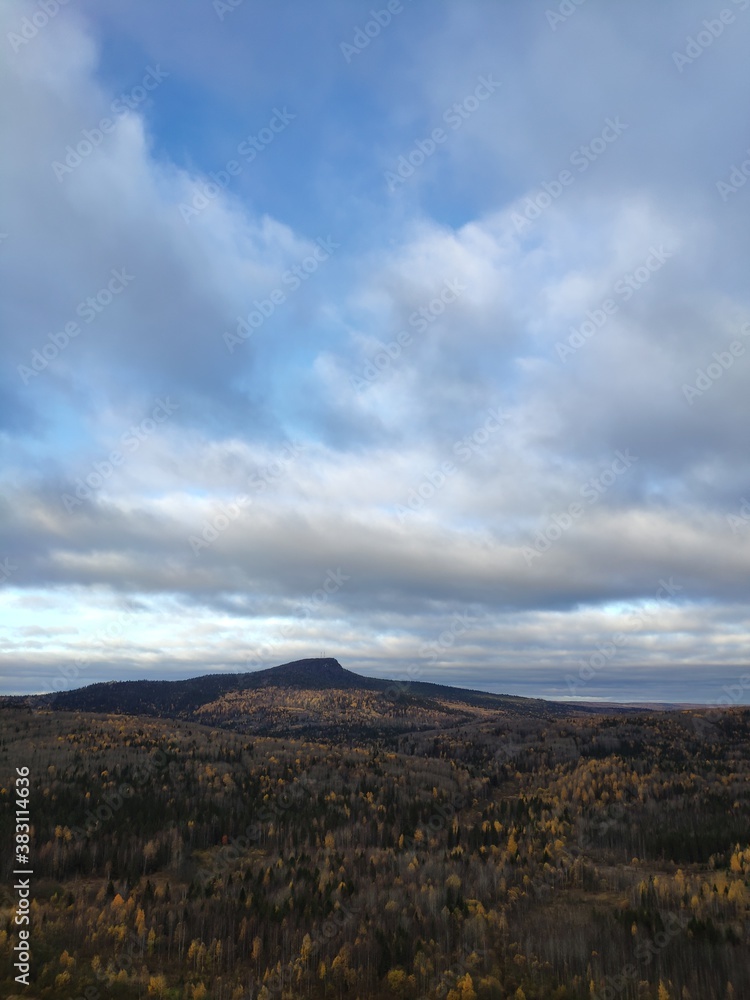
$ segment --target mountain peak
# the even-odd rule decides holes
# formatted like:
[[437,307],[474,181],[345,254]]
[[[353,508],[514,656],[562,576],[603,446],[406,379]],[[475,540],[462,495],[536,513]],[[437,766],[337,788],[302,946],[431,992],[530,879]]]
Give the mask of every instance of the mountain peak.
[[254,684],[311,687],[348,686],[355,682],[360,682],[361,678],[344,668],[334,657],[318,657],[297,660],[257,672],[253,675]]

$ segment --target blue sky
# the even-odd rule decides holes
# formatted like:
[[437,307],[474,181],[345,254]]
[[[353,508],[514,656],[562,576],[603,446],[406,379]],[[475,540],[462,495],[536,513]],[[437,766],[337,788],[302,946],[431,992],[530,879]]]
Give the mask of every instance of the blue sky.
[[713,7],[691,0],[564,3],[303,3],[121,2],[10,2],[0,11],[5,154],[0,165],[3,299],[0,353],[0,680],[6,694],[58,690],[100,680],[254,669],[324,651],[355,671],[553,698],[748,703],[748,605],[750,514],[747,448],[750,309],[747,286],[750,132],[747,127],[749,0]]

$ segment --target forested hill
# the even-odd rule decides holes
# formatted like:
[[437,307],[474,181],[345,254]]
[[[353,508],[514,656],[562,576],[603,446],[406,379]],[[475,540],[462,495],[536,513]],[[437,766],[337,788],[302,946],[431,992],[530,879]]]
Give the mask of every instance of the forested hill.
[[533,699],[468,690],[427,682],[388,680],[361,676],[343,667],[335,658],[316,658],[299,660],[255,672],[214,674],[176,681],[136,680],[100,683],[69,691],[9,700],[11,704],[24,704],[32,708],[145,715],[198,721],[249,732],[284,733],[319,737],[350,735],[385,735],[481,721],[500,715],[518,718],[549,718],[594,710]]
[[373,682],[345,669],[332,657],[299,660],[255,672],[209,674],[183,680],[167,681],[142,680],[116,681],[92,684],[82,688],[26,699],[32,705],[43,700],[50,707],[60,710],[76,710],[153,715],[161,717],[187,717],[203,706],[231,692],[272,687],[317,691],[332,689],[366,688]]

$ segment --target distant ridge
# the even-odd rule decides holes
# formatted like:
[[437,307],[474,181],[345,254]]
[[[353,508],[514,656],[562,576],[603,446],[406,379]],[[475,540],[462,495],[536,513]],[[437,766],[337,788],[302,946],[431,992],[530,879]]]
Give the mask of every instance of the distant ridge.
[[[182,680],[132,680],[97,683],[69,691],[1,699],[0,706],[62,711],[149,716],[187,720],[250,732],[269,732],[337,738],[355,731],[381,734],[398,730],[435,728],[477,721],[488,716],[512,716],[518,719],[534,719],[579,715],[595,715],[603,710],[599,707],[556,702],[458,688],[424,681],[387,680],[362,676],[344,668],[333,656],[297,660],[254,672],[209,674]],[[619,714],[620,710],[608,708],[608,714]]]
[[101,682],[68,691],[34,696],[23,696],[9,700],[60,710],[107,712],[138,714],[183,716],[229,692],[272,687],[317,690],[366,687],[369,680],[345,669],[335,658],[307,658],[252,672],[208,674],[182,680],[134,680]]

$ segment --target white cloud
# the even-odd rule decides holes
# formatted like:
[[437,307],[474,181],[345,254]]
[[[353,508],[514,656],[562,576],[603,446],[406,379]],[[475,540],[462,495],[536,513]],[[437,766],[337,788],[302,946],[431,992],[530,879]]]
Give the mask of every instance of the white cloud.
[[[179,209],[205,180],[195,146],[171,135],[161,111],[201,80],[221,38],[212,31],[193,71],[176,57],[162,82],[68,173],[52,166],[107,116],[121,87],[104,81],[97,13],[87,22],[68,9],[0,69],[9,136],[0,182],[15,195],[3,206],[6,336],[0,349],[7,392],[0,419],[8,434],[0,549],[18,565],[5,588],[19,609],[29,597],[48,602],[41,632],[26,613],[4,639],[6,663],[31,663],[39,678],[57,656],[74,657],[129,595],[142,603],[133,632],[97,653],[100,673],[146,669],[163,657],[166,670],[237,666],[248,643],[263,643],[277,661],[337,643],[347,664],[383,674],[412,658],[457,615],[482,611],[482,623],[431,666],[437,677],[520,687],[542,677],[546,693],[564,693],[559,676],[611,628],[602,606],[647,599],[671,575],[684,589],[611,664],[613,691],[626,671],[712,662],[728,672],[739,657],[747,622],[733,602],[747,593],[748,556],[725,522],[742,497],[748,419],[743,356],[690,406],[681,390],[750,320],[744,271],[748,235],[716,195],[713,182],[735,154],[737,97],[725,87],[741,26],[718,62],[708,52],[699,70],[721,105],[697,104],[702,139],[683,127],[696,84],[671,72],[670,49],[699,6],[665,12],[638,5],[651,62],[626,94],[621,83],[635,45],[615,14],[589,5],[558,35],[530,14],[492,12],[485,32],[476,33],[476,11],[445,6],[409,66],[398,65],[384,39],[366,57],[394,72],[356,69],[361,86],[379,87],[361,142],[377,150],[359,159],[348,132],[334,133],[348,113],[339,93],[344,70],[325,70],[297,124],[305,162],[279,155],[277,189],[262,171],[245,175],[186,224]],[[389,201],[377,171],[501,59],[502,89]],[[281,282],[284,270],[313,251],[317,234],[335,232],[343,248],[237,351],[228,352],[221,334]],[[108,280],[113,268],[129,269],[133,280],[26,386],[16,373]],[[610,116],[620,114],[629,127],[585,172],[520,228],[516,219]],[[612,462],[619,449],[638,458],[531,564],[523,553]],[[102,477],[102,466],[165,394],[178,410]],[[220,68],[212,99],[225,101],[216,148],[236,149],[241,94]],[[323,606],[299,612],[327,572],[339,569],[352,579]],[[244,494],[252,499],[196,553],[189,543]],[[143,10],[132,36],[166,45],[163,17]],[[103,479],[71,512],[60,499],[94,471]],[[295,182],[315,191],[334,222],[298,200]],[[563,360],[557,347],[593,321],[591,332]],[[134,85],[159,58],[143,48],[132,77]],[[357,164],[349,194],[332,158]],[[13,1],[1,14],[6,31],[20,20],[24,6]],[[328,86],[334,122],[316,118]],[[191,14],[181,37],[198,37],[199,14]],[[80,635],[65,630],[65,614],[76,608]],[[395,121],[381,117],[391,102],[401,109]],[[499,427],[486,430],[491,412],[505,415]],[[605,299],[617,305],[599,325]],[[283,88],[276,75],[261,95]],[[335,24],[353,15],[337,5]]]

